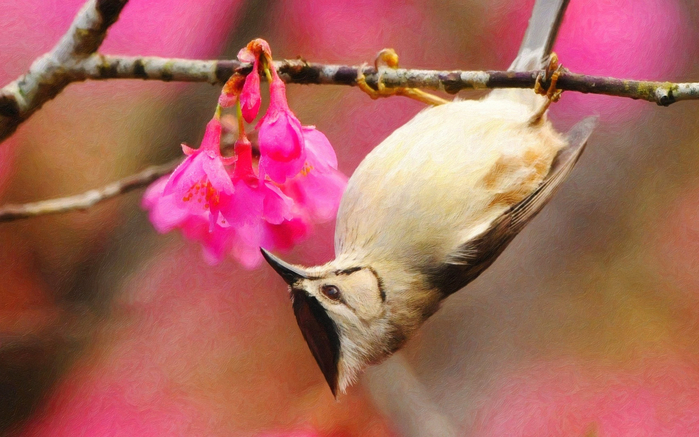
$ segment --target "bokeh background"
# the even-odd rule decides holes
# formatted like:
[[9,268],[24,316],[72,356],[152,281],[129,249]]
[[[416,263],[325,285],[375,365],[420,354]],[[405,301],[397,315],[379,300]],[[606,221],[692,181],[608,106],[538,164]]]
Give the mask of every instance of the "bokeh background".
[[[132,193],[82,212],[0,224],[0,434],[27,436],[190,435],[293,436],[554,435],[577,436],[698,435],[699,426],[699,102],[681,102],[665,109],[643,101],[568,93],[551,110],[553,122],[563,131],[585,115],[598,114],[601,122],[575,172],[552,202],[481,278],[450,298],[399,355],[370,370],[356,387],[334,401],[297,327],[284,286],[268,268],[247,272],[230,259],[213,268],[203,261],[199,248],[177,234],[157,235],[139,206],[141,193]],[[307,0],[130,0],[102,47],[103,53],[229,59],[252,37],[266,37],[278,58],[302,56],[311,61],[356,64],[372,60],[381,47],[394,47],[406,67],[445,69],[504,69],[513,60],[534,0],[311,1]],[[17,203],[79,193],[180,155],[180,142],[197,144],[217,102],[217,86],[125,80],[72,84],[0,146],[0,201]],[[639,79],[699,81],[699,13],[694,0],[572,0],[555,49],[566,67],[576,72]],[[349,175],[369,150],[423,107],[400,96],[375,102],[354,88],[289,85],[289,102],[304,124],[316,124],[336,147],[341,169]],[[0,0],[0,79],[4,84],[25,71],[33,59],[50,49],[68,27],[83,0]],[[333,223],[324,225],[286,258],[306,265],[331,259]],[[464,91],[462,98],[478,98],[484,94]]]

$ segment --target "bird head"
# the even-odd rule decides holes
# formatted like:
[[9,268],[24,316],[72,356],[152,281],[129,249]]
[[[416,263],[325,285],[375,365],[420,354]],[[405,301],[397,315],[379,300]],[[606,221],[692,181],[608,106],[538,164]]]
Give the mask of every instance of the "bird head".
[[399,298],[392,302],[390,290],[386,287],[396,284],[386,282],[372,266],[343,262],[336,260],[321,266],[307,268],[287,263],[263,249],[262,253],[267,261],[288,285],[298,325],[334,396],[352,384],[367,365],[377,363],[388,357],[403,344],[409,332],[419,324],[407,317]]

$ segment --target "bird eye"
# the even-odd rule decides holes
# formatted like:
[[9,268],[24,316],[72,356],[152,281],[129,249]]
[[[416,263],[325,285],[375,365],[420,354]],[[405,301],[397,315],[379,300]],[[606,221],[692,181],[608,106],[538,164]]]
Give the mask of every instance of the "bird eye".
[[325,296],[331,300],[336,301],[340,301],[341,299],[341,293],[337,287],[333,285],[324,285],[321,289],[321,291]]

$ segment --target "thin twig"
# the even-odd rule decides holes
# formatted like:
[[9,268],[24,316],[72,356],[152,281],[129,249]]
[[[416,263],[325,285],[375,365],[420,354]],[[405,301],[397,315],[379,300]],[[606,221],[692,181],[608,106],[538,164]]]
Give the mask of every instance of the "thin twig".
[[6,204],[0,208],[0,223],[42,215],[47,215],[87,209],[98,203],[125,193],[147,186],[159,178],[172,172],[182,160],[178,159],[169,163],[149,167],[137,173],[106,185],[100,188],[94,189],[81,194],[24,204]]
[[[117,57],[96,54],[70,69],[69,73],[73,80],[98,80],[120,78],[170,81],[203,82],[222,85],[236,70],[246,74],[250,69],[249,65],[227,60],[212,60],[208,61],[149,57]],[[523,88],[534,88],[539,71],[520,72],[502,71],[458,71],[397,69],[383,71],[382,80],[386,87],[407,87],[440,90],[453,94],[466,89]],[[665,106],[681,100],[699,99],[699,83],[678,83],[630,80],[576,74],[563,70],[556,85],[564,90],[646,100]],[[311,63],[301,60],[286,60],[274,62],[286,83],[307,84],[327,84],[356,86],[359,69],[363,68],[367,83],[376,89],[378,75],[374,68],[367,67]]]
[[61,92],[67,85],[76,80],[70,76],[70,71],[97,50],[105,38],[107,30],[118,18],[119,14],[129,0],[89,0],[79,11],[69,29],[52,50],[35,60],[27,73],[0,89],[0,142],[10,136],[20,124],[45,103]]

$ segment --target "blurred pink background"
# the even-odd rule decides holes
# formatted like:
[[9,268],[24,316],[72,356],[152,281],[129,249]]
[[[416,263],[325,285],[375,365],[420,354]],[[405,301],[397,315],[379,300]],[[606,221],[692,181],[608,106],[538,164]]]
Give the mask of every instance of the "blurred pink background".
[[[646,102],[568,92],[552,109],[553,122],[563,131],[585,115],[599,114],[601,123],[575,172],[556,197],[483,277],[450,298],[399,356],[373,369],[349,393],[334,401],[296,325],[284,286],[267,267],[247,272],[230,259],[213,268],[202,260],[199,248],[177,234],[157,235],[139,206],[141,193],[129,194],[82,212],[0,224],[0,434],[27,436],[206,435],[282,436],[505,435],[677,436],[699,434],[699,352],[696,346],[699,324],[699,102],[682,102],[665,109]],[[395,47],[405,67],[476,70],[506,68],[515,55],[534,0],[458,1],[193,1],[130,0],[102,47],[103,53],[229,59],[253,37],[267,38],[276,57],[351,64],[370,62],[381,47]],[[180,155],[180,142],[197,144],[214,109],[219,88],[204,84],[182,84],[123,80],[73,84],[36,114],[0,147],[0,201],[17,203],[79,193]],[[575,72],[640,79],[699,82],[699,14],[690,0],[572,0],[555,49],[565,66]],[[289,85],[289,103],[304,123],[317,125],[334,143],[341,168],[348,176],[370,150],[423,106],[399,97],[376,101],[348,87]],[[77,0],[0,1],[0,24],[6,36],[0,42],[0,77],[5,84],[22,73],[64,33],[83,1]],[[323,225],[287,258],[311,265],[332,258],[333,223]],[[463,93],[462,98],[478,98],[483,92]]]

